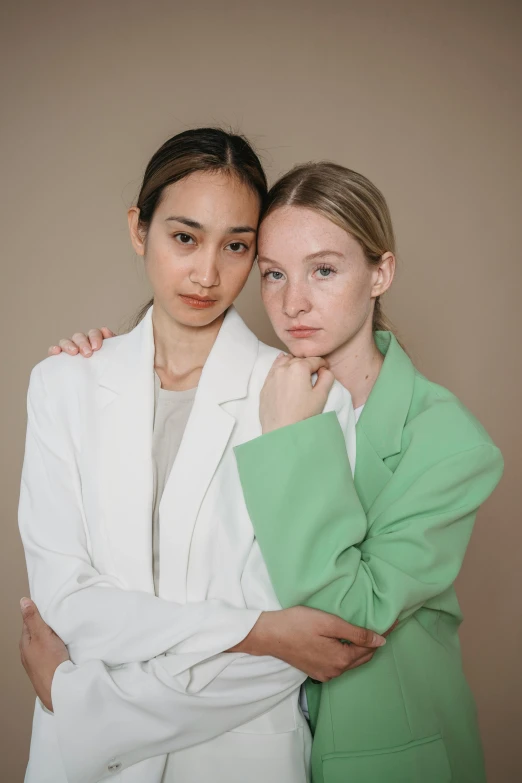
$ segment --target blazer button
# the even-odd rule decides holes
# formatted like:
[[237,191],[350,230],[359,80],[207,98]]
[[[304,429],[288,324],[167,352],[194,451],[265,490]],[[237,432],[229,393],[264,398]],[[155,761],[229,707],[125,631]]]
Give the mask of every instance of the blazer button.
[[114,773],[118,771],[121,767],[122,766],[121,762],[113,761],[108,765],[108,770],[109,772]]

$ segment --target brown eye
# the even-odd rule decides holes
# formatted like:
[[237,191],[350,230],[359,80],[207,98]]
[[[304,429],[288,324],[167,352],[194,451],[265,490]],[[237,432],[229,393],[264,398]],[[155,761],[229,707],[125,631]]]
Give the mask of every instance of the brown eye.
[[230,243],[227,247],[233,251],[231,252],[237,253],[241,252],[243,250],[248,250],[248,247],[244,244],[246,243],[238,242],[232,242],[234,243]]
[[193,237],[185,233],[178,233],[174,235],[177,241],[183,244],[187,245],[194,241]]

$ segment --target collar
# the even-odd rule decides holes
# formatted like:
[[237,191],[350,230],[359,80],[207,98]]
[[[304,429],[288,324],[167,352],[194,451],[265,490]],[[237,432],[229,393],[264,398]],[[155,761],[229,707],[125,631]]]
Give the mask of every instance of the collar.
[[385,358],[378,377],[362,412],[357,426],[362,429],[375,450],[382,459],[401,452],[402,434],[412,399],[415,375],[415,367],[392,333],[388,331],[376,331],[374,336],[378,348]]
[[[227,311],[223,323],[204,366],[198,386],[199,394],[219,404],[232,400],[244,398],[247,394],[249,380],[259,351],[259,341],[252,331],[248,328],[235,308],[231,306]],[[144,378],[152,380],[152,370],[154,362],[154,342],[152,318],[153,307],[151,307],[137,327],[127,334],[108,341],[100,355],[99,385],[120,394]]]
[[202,394],[219,404],[229,401],[243,398],[247,396],[249,383],[252,371],[258,355],[259,347],[259,340],[247,326],[235,308],[231,306],[227,311],[223,323],[203,369],[199,385]]

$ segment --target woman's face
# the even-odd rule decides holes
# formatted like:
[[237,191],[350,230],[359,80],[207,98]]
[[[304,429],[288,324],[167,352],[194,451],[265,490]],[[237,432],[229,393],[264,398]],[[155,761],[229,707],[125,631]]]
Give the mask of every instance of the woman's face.
[[129,209],[129,224],[132,242],[137,253],[144,256],[146,270],[154,292],[155,305],[160,307],[178,323],[188,326],[202,327],[212,323],[230,306],[244,286],[252,266],[256,251],[256,237],[260,206],[258,196],[235,176],[217,172],[202,172],[192,174],[166,188],[145,236],[140,229],[138,222],[139,211],[135,208]]
[[392,283],[395,257],[390,253],[384,254],[379,265],[372,265],[366,260],[361,244],[347,232],[319,213],[307,208],[290,206],[276,209],[264,219],[259,229],[258,246],[258,258],[261,275],[263,302],[276,333],[292,354],[298,357],[328,356],[352,340],[365,329],[370,339],[375,297],[382,294]]

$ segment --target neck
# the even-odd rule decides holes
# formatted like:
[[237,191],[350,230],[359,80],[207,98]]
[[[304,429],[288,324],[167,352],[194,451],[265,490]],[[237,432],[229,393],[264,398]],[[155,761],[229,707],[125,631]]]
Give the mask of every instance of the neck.
[[378,349],[373,336],[371,319],[347,342],[327,356],[330,368],[337,380],[351,393],[354,409],[365,404],[376,381],[383,363],[384,358]]
[[187,326],[176,321],[159,305],[155,304],[152,317],[155,348],[154,368],[160,378],[162,387],[173,390],[182,390],[192,388],[198,384],[202,369],[208,357],[216,339],[224,319],[224,313],[210,324],[200,327]]

